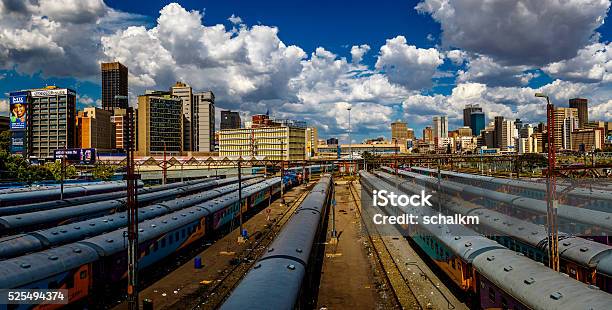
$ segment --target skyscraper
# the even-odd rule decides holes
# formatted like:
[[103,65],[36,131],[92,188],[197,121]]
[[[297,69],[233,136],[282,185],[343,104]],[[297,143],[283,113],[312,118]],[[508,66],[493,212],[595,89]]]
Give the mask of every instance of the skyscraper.
[[502,116],[496,116],[494,119],[494,139],[493,143],[496,148],[502,148],[502,143],[503,139],[502,134],[503,136],[503,131],[504,117]]
[[116,108],[126,109],[128,106],[128,102],[127,98],[128,94],[128,68],[120,63],[118,62],[112,62],[110,63],[101,63],[102,94],[102,106],[104,110],[112,111]]
[[193,120],[192,125],[194,140],[193,150],[199,152],[214,152],[215,134],[215,107],[214,103],[215,99],[213,92],[208,91],[206,92],[196,93],[193,97]]
[[484,129],[486,124],[485,120],[485,116],[484,112],[474,112],[470,114],[470,123],[469,127],[470,127],[472,131],[472,135],[477,136],[481,133],[479,132]]
[[[578,119],[578,110],[574,108],[554,108],[554,115],[555,119],[554,124],[554,135],[555,147],[557,151],[558,151],[564,148],[564,130],[565,128],[564,123],[567,118],[571,118]],[[565,133],[568,133],[567,142],[565,145],[571,145],[571,137],[568,136],[571,135],[571,131]],[[572,124],[570,120],[568,124]]]
[[584,128],[584,127],[588,122],[588,100],[583,98],[574,98],[569,100],[569,107],[577,109],[578,117],[578,124],[579,128]]
[[176,82],[176,84],[171,87],[171,95],[180,98],[182,102],[183,128],[183,151],[190,151],[194,150],[193,147],[194,134],[192,126],[193,114],[193,95],[192,88],[188,85],[182,82]]
[[76,92],[70,89],[53,87],[47,87],[43,89],[30,90],[30,94],[32,101],[30,109],[31,113],[31,124],[27,140],[29,144],[28,151],[30,157],[34,157],[40,159],[53,159],[54,151],[64,147],[73,149],[76,145]]
[[427,142],[432,142],[433,140],[433,132],[432,127],[428,126],[423,129],[423,140]]
[[181,155],[183,145],[182,140],[183,136],[182,131],[182,101],[180,98],[173,96],[168,92],[158,91],[149,91],[138,97],[137,137],[138,145],[137,154],[141,156],[160,155],[165,151],[171,155]]
[[112,112],[94,107],[88,107],[83,110],[78,112],[76,123],[77,129],[77,141],[76,146],[80,148],[94,148],[102,150],[109,150],[115,147],[115,129],[113,124],[111,121]]
[[482,108],[478,105],[477,104],[471,105],[473,104],[467,104],[463,110],[464,127],[465,126],[471,127],[471,114],[474,113],[478,112],[482,112]]
[[407,128],[407,124],[404,122],[400,122],[402,121],[398,120],[392,123],[391,124],[391,134],[392,140],[395,140],[399,142],[405,141],[408,137]]
[[434,116],[433,119],[433,133],[434,139],[438,138],[439,139],[448,137],[448,121],[447,116]]
[[221,111],[221,117],[220,128],[221,130],[230,129],[236,129],[241,127],[241,120],[238,112],[232,112],[231,110],[227,110],[225,111]]

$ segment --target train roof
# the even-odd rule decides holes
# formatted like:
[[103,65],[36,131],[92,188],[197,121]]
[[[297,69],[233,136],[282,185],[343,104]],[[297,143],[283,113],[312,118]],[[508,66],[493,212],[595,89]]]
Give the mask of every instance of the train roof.
[[28,284],[51,276],[95,261],[98,257],[96,251],[91,248],[77,244],[72,244],[65,246],[59,247],[7,260],[0,261],[0,287],[7,289],[12,288],[18,288]]
[[506,249],[496,249],[484,253],[474,258],[473,265],[479,273],[499,288],[503,289],[505,292],[531,309],[608,309],[612,303],[612,295],[578,281],[558,272],[553,271],[540,263],[535,262],[519,253]]

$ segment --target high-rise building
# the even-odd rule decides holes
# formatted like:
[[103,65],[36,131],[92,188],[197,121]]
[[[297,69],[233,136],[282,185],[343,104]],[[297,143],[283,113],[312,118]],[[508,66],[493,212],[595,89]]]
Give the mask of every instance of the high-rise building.
[[474,112],[470,114],[470,123],[469,127],[470,127],[472,131],[472,135],[476,136],[480,135],[480,131],[484,129],[486,124],[485,119],[485,114],[482,112]]
[[93,107],[88,107],[83,110],[78,112],[77,121],[77,147],[82,148],[95,148],[101,150],[109,150],[115,147],[115,131],[114,124],[111,122],[112,112]]
[[113,114],[111,117],[111,121],[114,125],[115,135],[115,143],[113,147],[114,149],[121,150],[125,151],[125,143],[127,142],[127,138],[128,132],[127,133],[128,125],[127,109],[122,109],[118,108],[113,110]]
[[76,140],[77,136],[76,127],[76,92],[70,89],[51,86],[41,89],[28,90],[31,98],[30,110],[30,121],[27,140],[29,145],[28,152],[30,158],[45,159],[52,159],[54,155],[54,151],[66,147],[67,149],[76,147]]
[[463,110],[463,114],[464,126],[472,127],[472,121],[471,114],[475,113],[479,113],[483,111],[481,107],[480,106],[476,104],[472,105],[473,104],[467,104]]
[[407,139],[410,140],[414,140],[415,138],[414,130],[411,128],[407,128]]
[[272,160],[304,160],[306,148],[306,132],[305,128],[294,127],[282,125],[274,127],[255,127],[249,128],[227,129],[219,131],[219,156],[239,156],[243,157],[262,156]]
[[562,143],[562,148],[565,150],[570,150],[572,147],[572,133],[573,131],[578,129],[578,119],[573,117],[567,117],[563,120]]
[[318,150],[318,131],[316,127],[309,127],[307,128],[306,129],[305,135],[306,143],[306,156],[307,158],[311,158],[317,156]]
[[408,138],[407,133],[407,125],[406,123],[399,120],[395,121],[396,122],[391,123],[391,136],[392,140],[396,140],[401,143],[405,141]]
[[517,132],[521,132],[520,131],[523,125],[523,122],[518,118],[516,119],[515,119],[514,123],[517,130]]
[[576,151],[589,152],[594,151],[598,149],[602,150],[605,141],[604,132],[603,128],[598,128],[596,129],[582,129],[576,130],[572,132],[572,149]]
[[241,127],[241,119],[238,112],[233,112],[229,110],[225,110],[227,111],[221,111],[221,115],[220,128],[221,130],[230,129],[236,129]]
[[[555,128],[554,129],[554,135],[555,147],[556,151],[564,149],[564,142],[563,144],[564,136],[564,123],[566,118],[571,118],[578,119],[578,110],[574,108],[554,108],[554,115],[555,119],[554,124]],[[569,140],[571,135],[571,130],[568,138],[569,145],[571,145],[571,140]]]
[[192,88],[188,85],[182,82],[176,82],[176,84],[170,88],[171,95],[180,98],[182,102],[183,128],[183,151],[193,151],[193,146],[194,134],[192,126],[193,114],[193,93]]
[[471,128],[467,126],[464,126],[457,129],[457,133],[458,137],[461,137],[472,136],[472,130]]
[[326,144],[329,145],[338,145],[338,139],[336,138],[330,138],[326,140]]
[[213,152],[215,143],[215,103],[214,105],[215,97],[212,91],[208,91],[206,92],[196,93],[193,97],[193,118],[192,125],[194,140],[194,145],[193,150],[199,152]]
[[526,124],[520,129],[519,134],[520,138],[530,138],[531,136],[534,132],[534,127],[530,124]]
[[510,120],[504,120],[503,124],[502,122],[501,142],[499,146],[500,149],[505,151],[509,151],[514,150],[515,143],[514,142],[516,128],[514,122]]
[[578,113],[578,120],[579,120],[578,124],[579,128],[584,128],[584,127],[588,122],[588,100],[583,98],[574,98],[569,100],[569,107],[577,109]]
[[503,116],[496,116],[494,119],[494,139],[493,143],[495,148],[501,148],[503,137],[502,138],[503,132],[503,127],[504,121],[505,121]]
[[427,142],[432,142],[434,137],[433,136],[433,130],[430,126],[426,126],[423,130],[423,140]]
[[444,138],[448,138],[448,120],[446,116],[434,116],[433,119],[433,132],[434,140],[440,141]]
[[128,106],[128,68],[120,63],[118,62],[113,62],[109,63],[101,63],[102,94],[102,106],[104,110],[112,111],[116,108],[126,109]]
[[165,152],[170,155],[180,155],[183,150],[183,134],[182,130],[183,112],[183,101],[178,97],[172,96],[170,92],[156,91],[147,91],[144,95],[138,96],[137,129],[138,134],[137,143],[138,143],[137,154],[142,156],[157,155],[161,155]]

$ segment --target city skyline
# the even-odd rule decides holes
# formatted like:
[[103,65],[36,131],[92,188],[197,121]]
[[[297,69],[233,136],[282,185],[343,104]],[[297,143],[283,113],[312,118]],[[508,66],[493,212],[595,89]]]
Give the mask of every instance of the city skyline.
[[[544,121],[544,104],[532,95],[538,91],[547,92],[558,107],[567,107],[569,98],[580,97],[589,99],[589,120],[612,120],[612,95],[610,69],[610,26],[604,23],[611,2],[597,1],[584,6],[570,0],[562,4],[550,2],[544,11],[526,1],[517,2],[525,5],[526,13],[511,5],[492,4],[486,8],[491,18],[478,19],[478,30],[485,29],[502,13],[526,21],[525,25],[515,21],[500,25],[503,35],[492,30],[476,36],[472,25],[466,24],[460,15],[471,9],[468,2],[431,0],[395,5],[385,2],[378,4],[356,3],[343,11],[341,5],[329,4],[337,20],[315,7],[296,10],[273,2],[260,5],[275,8],[265,15],[250,6],[235,3],[199,5],[190,1],[165,5],[92,1],[87,6],[76,3],[67,8],[75,14],[63,15],[54,4],[27,3],[21,8],[0,3],[0,14],[7,23],[0,23],[7,30],[0,41],[1,93],[53,84],[76,90],[79,111],[86,106],[97,106],[101,98],[99,62],[120,61],[130,69],[130,105],[147,89],[167,89],[177,81],[215,92],[218,121],[220,110],[230,109],[255,114],[270,112],[277,117],[305,120],[319,129],[320,138],[336,137],[347,142],[348,116],[346,107],[352,105],[352,139],[357,142],[380,135],[390,138],[389,124],[399,118],[419,133],[438,115],[448,115],[449,130],[463,126],[462,110],[466,104],[481,104],[489,122],[497,115],[532,123]],[[365,13],[369,8],[372,20],[358,27],[370,27],[371,32],[348,31],[345,38],[336,30],[325,36],[305,32],[305,26],[291,24],[304,18],[325,17],[312,28],[330,27],[339,24],[340,32],[363,21],[350,19],[350,14]],[[0,98],[0,113],[8,115],[8,97]],[[517,37],[523,38],[519,43],[501,48],[502,43]],[[93,32],[87,38],[75,31],[80,28]],[[572,23],[552,17],[573,16]],[[24,58],[23,53],[38,52],[37,57]]]

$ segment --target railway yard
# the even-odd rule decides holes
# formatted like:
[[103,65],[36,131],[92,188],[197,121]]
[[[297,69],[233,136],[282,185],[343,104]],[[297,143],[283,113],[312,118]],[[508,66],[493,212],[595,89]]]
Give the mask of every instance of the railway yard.
[[[612,231],[612,195],[609,182],[594,182],[588,186],[564,183],[558,187],[559,272],[551,269],[546,221],[546,185],[531,179],[510,179],[419,167],[382,167],[349,175],[333,166],[318,165],[277,176],[250,175],[213,177],[148,187],[138,184],[138,304],[141,309],[549,309],[610,309],[612,305],[612,240],[608,237]],[[63,305],[73,308],[102,309],[133,309],[127,298],[128,255],[125,181],[116,181],[67,186],[61,200],[58,187],[49,186],[33,189],[0,190],[0,289],[39,289],[62,290],[66,295]],[[476,216],[480,221],[471,224],[417,222],[394,224],[377,224],[373,220],[377,214],[388,216],[409,214],[419,218],[458,214]],[[406,195],[431,194],[431,205],[418,206],[408,204],[384,205],[374,203],[372,192],[383,191]],[[0,309],[35,309],[34,304],[0,304]]]

